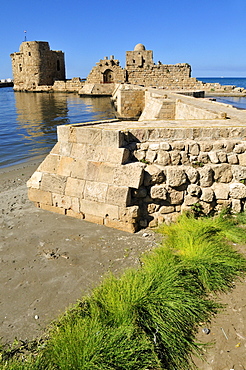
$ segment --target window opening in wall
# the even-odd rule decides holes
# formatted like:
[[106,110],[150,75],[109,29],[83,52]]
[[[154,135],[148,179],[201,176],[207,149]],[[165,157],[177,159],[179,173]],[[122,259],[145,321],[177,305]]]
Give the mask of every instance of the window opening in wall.
[[22,72],[22,66],[23,65],[19,64],[19,71]]
[[28,52],[28,55],[31,56],[31,52]]
[[57,71],[60,71],[60,60],[57,60]]
[[132,62],[135,63],[135,60],[133,58]]

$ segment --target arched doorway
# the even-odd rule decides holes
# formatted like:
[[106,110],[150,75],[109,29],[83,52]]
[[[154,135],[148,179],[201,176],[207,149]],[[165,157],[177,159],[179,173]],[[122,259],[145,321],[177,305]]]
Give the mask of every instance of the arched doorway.
[[114,82],[114,78],[113,71],[109,69],[108,69],[104,71],[103,76],[103,83],[112,83]]

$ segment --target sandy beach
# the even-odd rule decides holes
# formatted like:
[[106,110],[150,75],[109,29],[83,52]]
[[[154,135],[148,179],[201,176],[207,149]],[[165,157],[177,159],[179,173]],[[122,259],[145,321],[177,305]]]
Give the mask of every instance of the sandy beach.
[[[93,287],[98,284],[107,271],[118,273],[129,266],[138,266],[141,253],[154,247],[157,242],[153,231],[143,230],[135,235],[98,225],[37,209],[27,198],[26,182],[39,164],[40,159],[26,164],[0,169],[0,193],[1,211],[0,258],[1,274],[0,297],[0,336],[3,342],[11,342],[16,338],[24,340],[30,340],[40,336],[44,331],[46,326],[69,306],[82,296],[90,292]],[[241,281],[236,283],[235,287],[231,293],[221,297],[222,302],[227,305],[224,311],[210,324],[202,324],[198,334],[199,340],[206,342],[214,342],[213,346],[207,350],[206,362],[197,361],[200,370],[239,370],[246,369],[246,277]],[[245,246],[234,246],[242,252],[246,251]],[[210,330],[209,335],[202,332],[205,327]]]

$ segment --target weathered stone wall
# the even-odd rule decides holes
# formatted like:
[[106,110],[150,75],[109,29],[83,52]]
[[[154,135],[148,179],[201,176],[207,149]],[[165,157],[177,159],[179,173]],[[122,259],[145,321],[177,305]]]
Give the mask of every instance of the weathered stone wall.
[[115,59],[112,55],[109,60],[106,56],[104,60],[100,60],[92,69],[86,80],[89,84],[111,83],[120,83],[125,81],[125,72],[119,65],[119,61]]
[[57,91],[73,92],[77,92],[82,88],[83,88],[85,82],[83,81],[78,77],[70,80],[60,81],[55,81],[52,87],[52,90],[56,92]]
[[137,228],[138,207],[131,207],[131,200],[130,189],[139,187],[142,180],[144,164],[138,162],[125,164],[128,160],[129,152],[126,148],[122,148],[123,134],[118,130],[114,130],[89,127],[84,127],[85,125],[58,126],[58,142],[28,182],[29,192],[29,199],[39,207],[43,209],[124,230],[134,232]]
[[33,91],[40,86],[45,85],[53,85],[55,80],[65,80],[65,70],[64,53],[61,51],[51,51],[48,42],[34,41],[30,42],[23,42],[20,46],[19,52],[11,54],[13,74],[14,78],[14,89],[18,91],[27,90]]
[[89,124],[58,126],[58,142],[28,182],[29,198],[40,208],[132,232],[147,226],[156,226],[163,221],[169,222],[175,219],[182,211],[195,209],[204,214],[220,211],[224,207],[230,207],[233,212],[239,212],[246,209],[246,128],[240,127],[165,128],[142,127],[129,129],[117,129],[118,120]]
[[112,95],[112,101],[115,107],[117,116],[123,119],[137,119],[141,114],[144,108],[145,102],[145,89],[143,88],[132,85],[124,84],[120,84],[122,85],[117,85]]

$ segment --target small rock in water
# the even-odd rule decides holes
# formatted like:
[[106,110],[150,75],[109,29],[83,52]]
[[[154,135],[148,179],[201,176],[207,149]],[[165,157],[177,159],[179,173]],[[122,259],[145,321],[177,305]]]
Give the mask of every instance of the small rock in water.
[[150,235],[147,233],[143,233],[143,235],[141,236],[146,237]]
[[206,328],[203,328],[202,331],[204,334],[209,334],[210,333],[210,329]]
[[34,316],[35,320],[38,320],[40,318],[38,317],[40,316],[36,315]]

